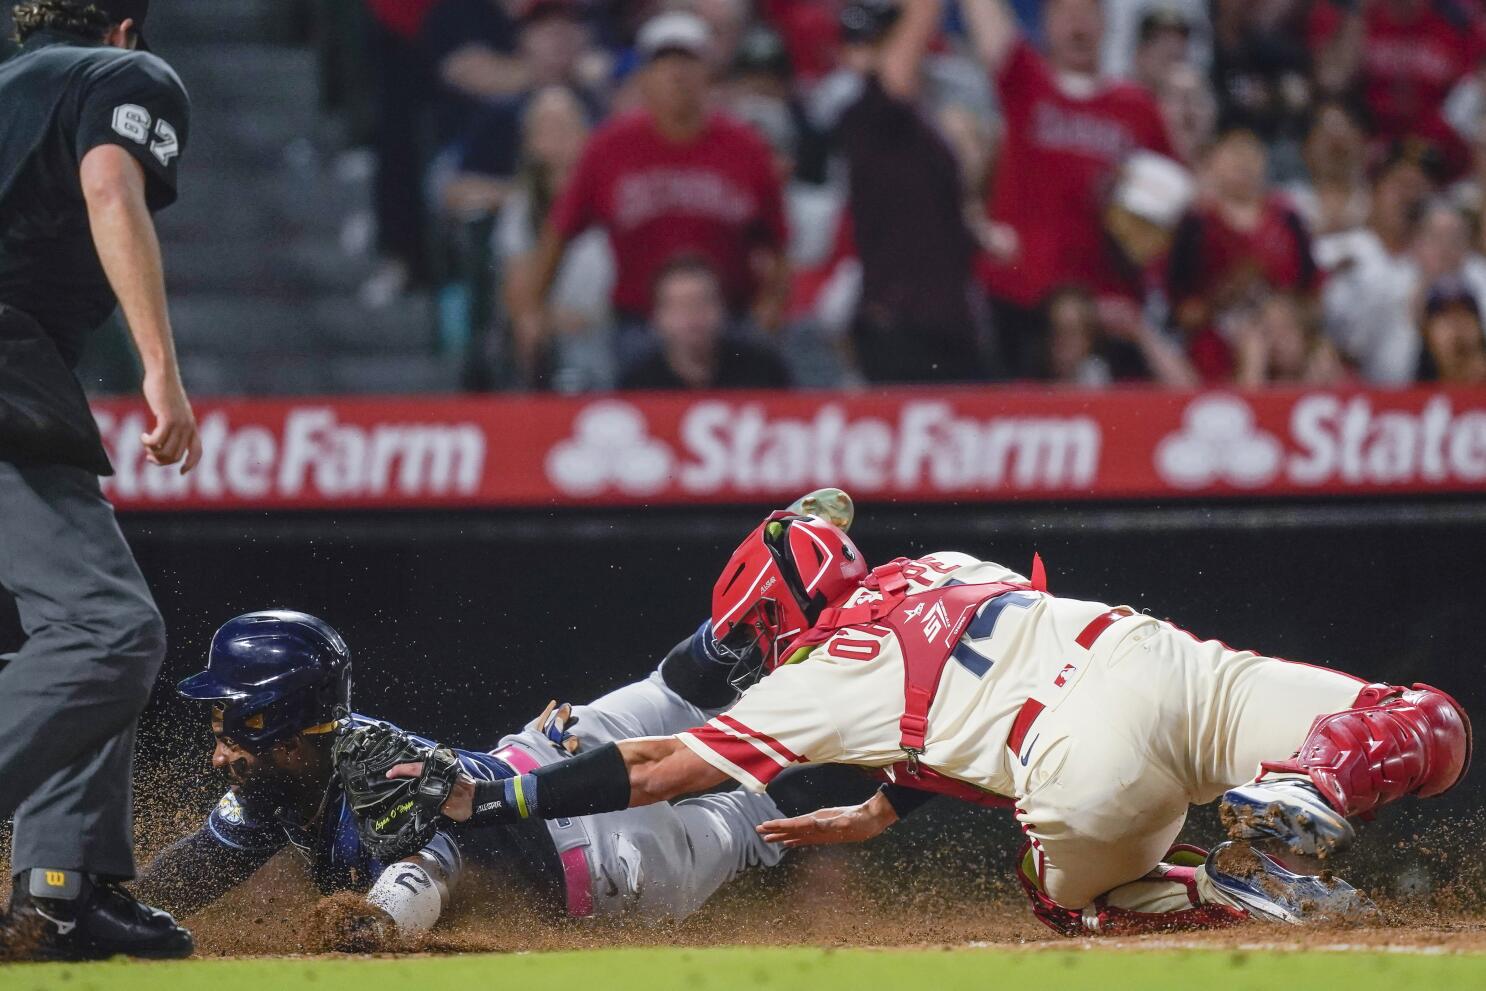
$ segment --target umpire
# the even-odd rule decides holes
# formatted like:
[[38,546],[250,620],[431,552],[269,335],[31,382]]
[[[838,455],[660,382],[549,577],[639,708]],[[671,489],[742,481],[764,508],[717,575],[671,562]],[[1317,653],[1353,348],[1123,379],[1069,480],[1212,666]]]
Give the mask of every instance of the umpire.
[[190,103],[179,79],[166,63],[142,49],[148,0],[24,0],[13,11],[20,52],[0,67],[0,584],[15,597],[27,640],[0,668],[0,820],[14,816],[12,901],[0,931],[0,948],[11,955],[83,960],[119,954],[153,957],[187,956],[193,949],[191,936],[166,913],[141,905],[119,883],[134,876],[131,775],[136,721],[164,658],[165,626],[96,478],[113,472],[74,369],[88,334],[120,306],[144,367],[143,390],[154,428],[141,438],[150,461],[190,471],[202,453],[195,420],[179,375],[166,305],[160,253],[151,213],[174,201],[178,160],[187,139]]

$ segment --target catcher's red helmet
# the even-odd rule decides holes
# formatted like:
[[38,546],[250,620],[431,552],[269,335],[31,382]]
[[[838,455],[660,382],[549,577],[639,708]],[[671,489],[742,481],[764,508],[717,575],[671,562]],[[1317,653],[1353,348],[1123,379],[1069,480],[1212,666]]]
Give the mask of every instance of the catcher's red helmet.
[[777,667],[792,641],[814,624],[823,609],[843,602],[869,573],[860,551],[843,531],[819,518],[778,510],[754,530],[735,551],[713,590],[712,627],[720,650],[740,662],[751,658],[761,662],[765,673]]

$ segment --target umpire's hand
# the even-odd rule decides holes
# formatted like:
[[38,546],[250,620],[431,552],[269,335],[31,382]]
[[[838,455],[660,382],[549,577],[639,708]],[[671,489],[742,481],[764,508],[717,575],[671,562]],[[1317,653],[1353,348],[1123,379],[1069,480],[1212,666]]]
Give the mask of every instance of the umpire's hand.
[[194,468],[202,456],[202,444],[193,412],[177,368],[158,372],[147,371],[143,380],[143,394],[155,420],[153,429],[140,437],[149,461],[158,465],[170,465],[183,461],[180,473],[184,474]]

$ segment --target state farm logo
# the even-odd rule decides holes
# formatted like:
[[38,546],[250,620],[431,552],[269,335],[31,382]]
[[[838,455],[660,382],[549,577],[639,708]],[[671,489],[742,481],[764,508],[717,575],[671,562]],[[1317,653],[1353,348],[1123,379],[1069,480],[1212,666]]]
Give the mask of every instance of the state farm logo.
[[1061,491],[1085,489],[1094,483],[1098,471],[1102,434],[1098,423],[1086,415],[963,415],[946,401],[910,401],[880,412],[854,413],[843,402],[826,402],[803,414],[780,414],[762,403],[708,399],[687,407],[670,442],[651,437],[643,413],[627,402],[605,399],[589,405],[575,418],[572,436],[554,447],[544,461],[548,479],[567,495],[592,496],[613,489],[644,496],[670,487],[688,494],[779,494],[836,484],[856,491]]
[[545,467],[549,479],[565,492],[577,496],[596,495],[612,486],[628,494],[641,495],[656,492],[665,485],[673,463],[672,451],[666,444],[649,436],[647,423],[642,413],[628,402],[604,401],[586,407],[575,419],[572,437],[554,446],[548,454]]
[[1180,488],[1201,488],[1221,481],[1240,488],[1256,488],[1271,482],[1280,470],[1283,458],[1283,446],[1273,435],[1257,429],[1252,410],[1242,399],[1225,395],[1214,395],[1196,399],[1184,411],[1182,429],[1162,440],[1155,450],[1155,467],[1165,481]]
[[118,500],[168,503],[183,501],[228,502],[236,500],[330,501],[335,500],[373,501],[391,498],[463,498],[478,493],[486,468],[486,433],[477,423],[462,420],[410,422],[346,422],[331,405],[291,408],[281,422],[234,423],[223,409],[204,414],[199,424],[204,458],[190,475],[146,464],[138,438],[149,427],[144,411],[134,410],[118,415],[105,410],[94,412],[100,433],[117,473],[103,482],[105,493]]
[[1477,486],[1486,481],[1486,410],[1478,408],[1455,409],[1448,395],[1434,395],[1421,404],[1380,409],[1374,404],[1387,396],[1316,394],[1303,395],[1292,405],[1281,437],[1258,428],[1248,403],[1229,394],[1198,397],[1185,410],[1181,429],[1160,441],[1153,453],[1154,466],[1161,479],[1179,489],[1198,489],[1220,483],[1246,489],[1285,484],[1300,490],[1360,486]]

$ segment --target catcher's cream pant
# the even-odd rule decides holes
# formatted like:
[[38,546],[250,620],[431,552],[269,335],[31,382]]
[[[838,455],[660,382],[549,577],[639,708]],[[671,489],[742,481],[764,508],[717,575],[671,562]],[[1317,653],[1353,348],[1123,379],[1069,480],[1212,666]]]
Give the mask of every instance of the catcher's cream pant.
[[1200,641],[1171,624],[1134,616],[1105,634],[1114,643],[1096,645],[1087,672],[1058,705],[1041,713],[1029,729],[1026,767],[1013,758],[1019,820],[1032,842],[1042,888],[1058,905],[1080,910],[1111,890],[1142,878],[1156,867],[1181,830],[1190,804],[1204,804],[1257,776],[1260,761],[1286,759],[1298,749],[1316,716],[1348,708],[1364,683],[1348,674],[1230,649],[1215,641]]

